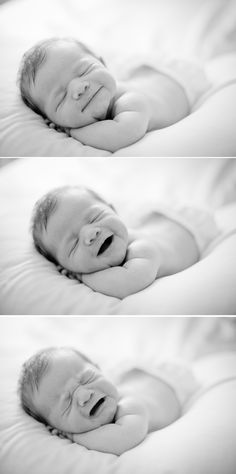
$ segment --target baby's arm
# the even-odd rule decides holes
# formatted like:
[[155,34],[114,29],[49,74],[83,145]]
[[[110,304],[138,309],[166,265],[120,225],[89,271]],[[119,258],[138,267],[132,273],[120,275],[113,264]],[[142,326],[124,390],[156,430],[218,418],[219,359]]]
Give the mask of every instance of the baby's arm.
[[129,247],[126,261],[123,266],[111,267],[107,269],[88,274],[82,274],[81,281],[87,285],[95,291],[100,292],[104,294],[122,299],[131,294],[138,292],[151,284],[155,279],[157,275],[159,263],[159,251],[147,242],[141,240],[132,242]]
[[115,423],[105,425],[91,431],[80,434],[70,434],[64,433],[66,437],[77,443],[86,447],[86,448],[108,453],[119,455],[139,444],[145,437],[148,431],[148,417],[144,406],[131,399],[125,398],[119,405]]
[[144,227],[142,234],[142,239],[133,241],[128,248],[127,256],[127,260],[122,267],[114,267],[94,273],[88,274],[82,274],[82,282],[86,284],[94,290],[105,294],[111,296],[122,298],[142,290],[148,286],[157,278],[167,276],[182,271],[197,262],[199,257],[199,251],[195,239],[188,229],[168,217],[153,212],[153,215]]
[[164,215],[154,212],[148,217],[147,222],[143,221],[143,225],[142,238],[137,238],[130,243],[128,249],[125,263],[121,266],[116,266],[92,273],[87,273],[80,274],[72,273],[59,267],[59,271],[69,277],[74,278],[82,282],[95,291],[111,296],[123,299],[127,296],[142,290],[148,286],[158,277],[168,276],[181,271],[187,268],[197,262],[199,257],[199,252],[197,244],[194,237],[187,228]]
[[90,125],[76,129],[70,129],[70,135],[84,144],[112,152],[116,151],[135,142],[144,136],[148,128],[149,118],[148,110],[145,99],[137,93],[132,93],[126,92],[120,96],[115,104],[113,113],[114,117],[112,120],[108,120],[98,121]]

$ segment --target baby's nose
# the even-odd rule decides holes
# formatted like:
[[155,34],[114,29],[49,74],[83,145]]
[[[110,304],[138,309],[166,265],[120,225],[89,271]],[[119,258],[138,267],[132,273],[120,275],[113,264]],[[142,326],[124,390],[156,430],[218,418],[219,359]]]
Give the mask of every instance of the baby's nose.
[[84,405],[90,400],[94,393],[93,390],[82,387],[80,387],[77,392],[77,402],[80,407],[86,406]]
[[72,80],[70,84],[70,89],[71,95],[73,99],[78,100],[86,91],[89,87],[89,82],[85,80],[81,80],[78,78],[76,78]]
[[101,232],[100,228],[96,227],[88,227],[86,230],[84,238],[84,243],[89,246],[93,244],[99,236]]

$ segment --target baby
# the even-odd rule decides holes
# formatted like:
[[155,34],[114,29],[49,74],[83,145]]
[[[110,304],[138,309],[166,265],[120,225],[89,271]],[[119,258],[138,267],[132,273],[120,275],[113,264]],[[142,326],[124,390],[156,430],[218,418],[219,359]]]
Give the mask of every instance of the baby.
[[[117,83],[105,65],[103,60],[95,55],[87,46],[75,39],[65,38],[52,38],[38,43],[24,55],[19,72],[19,82],[21,95],[25,103],[36,112],[42,115],[50,126],[66,133],[84,144],[112,152],[132,144],[144,136],[146,132],[166,127],[180,120],[190,113],[191,106],[191,100],[184,82],[178,79],[178,75],[156,69],[150,65],[137,66],[132,69],[124,83]],[[197,86],[197,95],[205,90],[206,85],[204,80],[203,88]],[[189,80],[191,89],[194,80],[192,74]]]
[[135,229],[128,229],[115,211],[114,207],[92,190],[77,186],[66,186],[52,190],[41,198],[35,205],[32,218],[32,233],[36,249],[49,260],[56,264],[61,272],[68,276],[79,280],[95,291],[111,296],[122,298],[139,291],[150,285],[157,278],[173,274],[181,271],[197,262],[203,250],[216,235],[218,231],[214,222],[208,215],[193,209],[181,214],[166,211],[158,212],[153,211],[141,218]]
[[26,412],[37,420],[46,424],[53,434],[68,438],[74,442],[93,450],[119,455],[137,445],[145,438],[148,433],[165,427],[180,417],[184,403],[195,393],[198,387],[197,383],[191,372],[182,366],[163,364],[150,371],[134,366],[125,371],[119,378],[118,388],[104,376],[99,367],[78,351],[69,347],[57,348],[53,347],[41,350],[24,363],[19,382],[19,393],[22,406]]

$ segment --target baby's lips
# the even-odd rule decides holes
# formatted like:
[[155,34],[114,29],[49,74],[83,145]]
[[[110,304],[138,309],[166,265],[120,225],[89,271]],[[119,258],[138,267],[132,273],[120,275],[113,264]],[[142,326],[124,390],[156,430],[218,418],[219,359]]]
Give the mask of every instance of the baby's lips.
[[99,396],[98,400],[94,403],[90,410],[90,418],[91,416],[95,416],[97,415],[100,408],[103,404],[105,401],[105,396]]
[[[111,233],[110,233],[101,239],[100,240],[97,251],[97,256],[99,256],[105,252],[112,242],[113,238],[113,234]],[[111,239],[111,241],[110,241],[107,239]],[[107,241],[107,245],[106,246],[106,241]],[[104,249],[101,248],[104,246]]]

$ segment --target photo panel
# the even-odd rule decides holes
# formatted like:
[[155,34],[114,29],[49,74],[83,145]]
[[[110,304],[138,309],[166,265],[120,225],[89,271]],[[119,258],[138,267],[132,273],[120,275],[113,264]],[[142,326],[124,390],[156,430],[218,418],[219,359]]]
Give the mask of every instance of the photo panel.
[[[1,472],[46,474],[87,473],[95,471],[99,473],[124,473],[131,472],[153,474],[165,472],[189,473],[193,465],[198,473],[233,474],[235,466],[235,401],[236,379],[235,349],[236,333],[235,318],[131,317],[19,317],[0,317],[0,374],[4,384],[1,390],[0,428],[1,432]],[[129,425],[129,436],[117,437],[114,444],[112,439],[114,429],[126,433],[127,426],[125,416],[129,416],[140,417],[139,424],[147,420],[146,428],[139,438]],[[68,391],[72,399],[74,443],[67,433],[60,435],[49,430],[47,425],[66,430],[70,416],[68,412]],[[97,423],[97,428],[81,435],[81,423]],[[114,419],[109,423],[107,419],[111,403],[114,411]],[[24,366],[24,376],[22,365],[33,355],[35,360]],[[112,427],[108,438],[95,429],[102,430],[103,434]],[[25,412],[20,403],[21,398],[25,409],[31,409],[31,415]],[[76,435],[76,431],[80,431],[80,443]],[[90,434],[93,440],[92,448]]]
[[73,157],[104,156],[235,156],[236,150],[235,126],[236,68],[236,51],[235,32],[236,16],[234,0],[146,0],[112,0],[89,0],[85,3],[77,0],[40,0],[0,1],[1,76],[0,81],[0,157],[69,156]]
[[[1,314],[63,315],[104,314],[114,315],[135,314],[159,315],[164,314],[235,314],[236,303],[235,296],[235,219],[236,159],[189,158],[137,159],[128,158],[113,160],[109,158],[46,158],[15,159],[0,169],[1,219],[1,265],[0,302]],[[32,221],[34,205],[46,194],[34,217],[34,232]],[[3,165],[9,160],[1,160]]]

